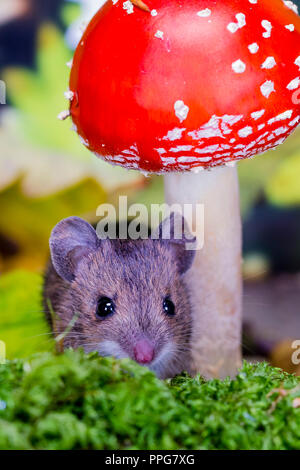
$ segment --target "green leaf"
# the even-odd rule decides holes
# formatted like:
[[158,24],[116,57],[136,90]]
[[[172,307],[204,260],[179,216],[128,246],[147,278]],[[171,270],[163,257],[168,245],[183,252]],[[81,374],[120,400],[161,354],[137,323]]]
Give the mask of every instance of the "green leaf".
[[277,170],[270,179],[266,187],[266,193],[270,201],[274,204],[280,206],[300,206],[300,186],[299,182],[300,168],[300,153],[299,150],[282,161]]
[[[271,201],[277,201],[282,198],[282,201],[290,202],[294,197],[294,193],[289,197],[290,192],[296,185],[298,170],[297,172],[298,165],[294,166],[294,160],[291,160],[291,170],[289,174],[284,177],[286,185],[281,189],[277,183],[276,195],[280,190],[280,197],[275,196],[274,190],[270,191],[269,184],[273,185],[273,178],[277,178],[277,171],[281,172],[280,167],[285,168],[285,162],[289,161],[293,154],[299,153],[300,137],[300,132],[296,131],[293,135],[288,138],[285,143],[281,145],[274,151],[270,151],[263,155],[259,155],[253,159],[244,160],[238,164],[241,193],[241,201],[242,213],[245,215],[256,201],[260,195],[264,194],[265,190]],[[289,184],[291,184],[291,188],[288,188]]]
[[61,219],[71,216],[81,216],[92,221],[96,219],[96,209],[98,205],[106,201],[106,194],[102,189],[95,181],[88,179],[74,186],[49,197],[30,198],[23,193],[21,186],[19,182],[8,187],[1,193],[0,202],[0,232],[6,235],[10,239],[15,241],[19,247],[19,257],[15,257],[7,267],[10,268],[21,266],[31,269],[42,269],[47,260],[48,254],[48,242],[51,230]]
[[15,271],[0,277],[0,340],[5,343],[7,356],[9,358],[21,357],[25,358],[30,355],[39,351],[45,351],[53,349],[53,341],[42,310],[41,303],[41,299],[42,277],[38,274],[25,271]]

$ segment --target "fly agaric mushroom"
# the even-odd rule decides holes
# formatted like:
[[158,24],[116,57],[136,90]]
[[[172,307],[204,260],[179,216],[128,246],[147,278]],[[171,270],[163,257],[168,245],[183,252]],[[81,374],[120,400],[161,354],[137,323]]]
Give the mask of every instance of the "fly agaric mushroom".
[[[293,98],[293,94],[300,85],[300,19],[292,3],[279,0],[168,0],[146,0],[141,8],[141,1],[108,0],[91,21],[84,34],[75,53],[70,80],[71,102],[70,113],[81,139],[90,150],[107,161],[130,169],[165,174],[166,203],[180,203],[205,204],[205,246],[198,253],[193,267],[188,274],[194,313],[194,368],[206,377],[234,375],[240,362],[241,298],[241,235],[238,182],[234,162],[254,156],[280,145],[299,124],[300,105]],[[194,227],[194,233],[201,231],[203,227]]]

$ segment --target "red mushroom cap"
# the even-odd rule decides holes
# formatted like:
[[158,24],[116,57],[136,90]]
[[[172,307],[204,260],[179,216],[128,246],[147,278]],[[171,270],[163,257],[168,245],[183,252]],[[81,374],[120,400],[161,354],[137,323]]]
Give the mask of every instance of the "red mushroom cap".
[[292,2],[277,0],[144,0],[150,12],[134,6],[130,1],[108,0],[91,21],[75,53],[70,81],[71,116],[84,143],[89,149],[111,163],[151,172],[185,171],[202,167],[211,167],[250,157],[280,145],[298,125],[300,118],[300,102],[298,90],[300,86],[300,19]]

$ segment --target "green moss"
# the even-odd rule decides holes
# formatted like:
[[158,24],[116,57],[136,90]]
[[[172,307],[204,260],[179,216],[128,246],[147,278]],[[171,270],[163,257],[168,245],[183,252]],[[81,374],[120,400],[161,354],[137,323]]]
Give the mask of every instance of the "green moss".
[[[161,382],[149,370],[129,361],[117,361],[111,358],[99,358],[95,353],[87,356],[82,351],[68,351],[62,355],[47,353],[37,355],[28,360],[16,360],[0,366],[0,410],[0,449],[201,449],[300,449],[300,408],[293,408],[293,399],[300,394],[299,379],[264,364],[252,365],[245,363],[236,380],[204,382],[200,377],[194,379],[183,375],[171,381]],[[271,391],[279,387],[287,389],[288,393],[276,402],[279,393]]]

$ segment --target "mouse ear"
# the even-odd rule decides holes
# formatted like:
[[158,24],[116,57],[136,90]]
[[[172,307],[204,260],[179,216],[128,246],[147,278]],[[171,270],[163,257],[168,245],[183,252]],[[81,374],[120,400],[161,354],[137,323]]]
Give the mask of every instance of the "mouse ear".
[[70,217],[59,222],[54,228],[51,234],[50,241],[50,248],[52,263],[58,275],[64,279],[71,282],[75,277],[77,267],[81,260],[89,254],[97,249],[98,245],[98,238],[96,232],[90,224],[83,220],[77,217]]
[[187,221],[181,214],[172,212],[169,217],[166,217],[159,226],[155,237],[169,243],[175,254],[180,273],[183,274],[190,268],[194,260],[196,249],[196,237],[191,234]]

